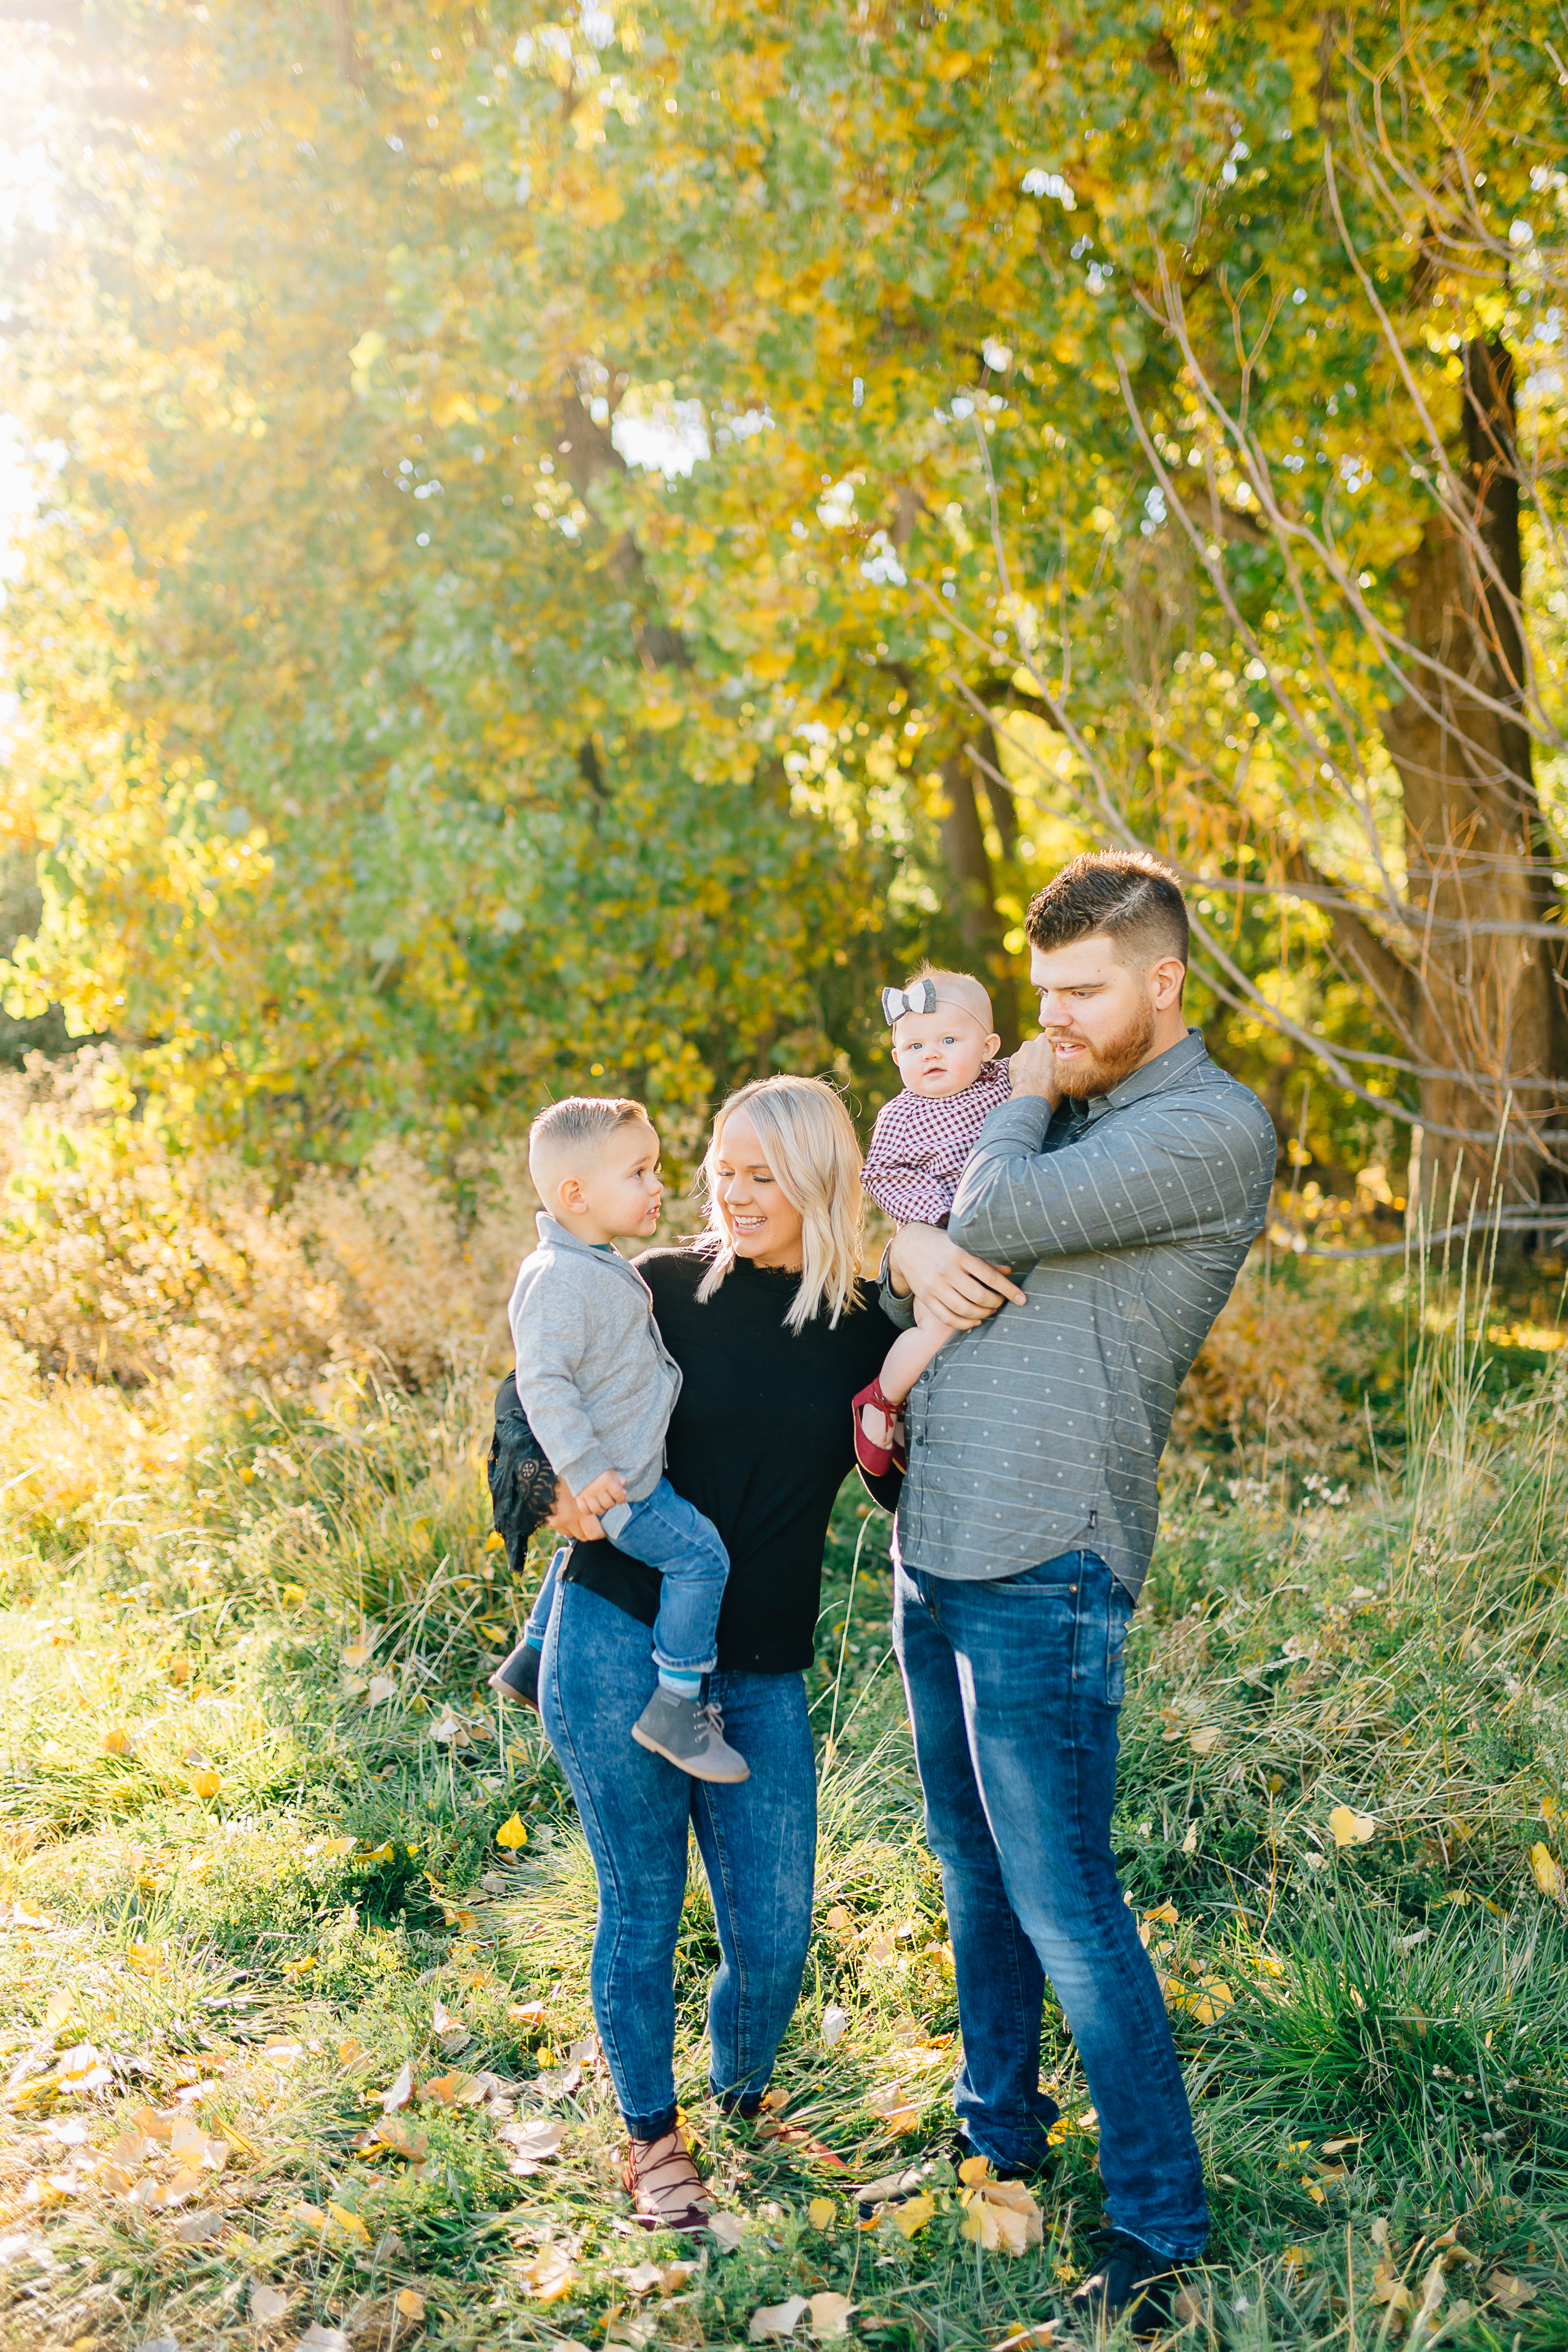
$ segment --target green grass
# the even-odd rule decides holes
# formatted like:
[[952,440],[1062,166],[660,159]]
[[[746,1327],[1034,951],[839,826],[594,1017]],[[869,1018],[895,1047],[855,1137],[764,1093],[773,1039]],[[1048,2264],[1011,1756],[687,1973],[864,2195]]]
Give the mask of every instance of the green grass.
[[[615,2109],[593,2052],[586,1979],[593,1878],[559,1773],[532,1717],[498,1719],[483,1679],[519,1612],[487,1534],[478,1464],[486,1391],[459,1383],[439,1399],[368,1398],[360,1412],[258,1411],[191,1430],[159,1469],[46,1510],[6,1494],[0,1998],[0,2302],[7,2347],[293,2344],[316,2321],[365,2345],[741,2344],[758,2306],[835,2290],[873,2346],[971,2352],[1062,2313],[1099,2212],[1092,2119],[1062,2020],[1048,2006],[1041,2067],[1067,2118],[1038,2252],[987,2255],[963,2237],[956,2184],[938,2170],[924,2229],[857,2228],[847,2184],[895,2168],[945,2117],[957,2021],[939,1881],[927,1852],[888,1638],[887,1522],[844,1492],[834,1524],[812,1705],[824,1758],[816,1937],[776,2082],[800,2138],[716,2119],[703,2101],[703,2006],[715,1931],[700,1876],[688,1893],[678,1958],[678,2082],[705,2168],[746,2229],[733,2252],[706,2243],[691,2275],[642,2290],[625,2275],[650,2255],[618,2186]],[[1165,1536],[1134,1634],[1116,1836],[1127,1887],[1166,1986],[1213,2190],[1214,2241],[1179,2342],[1252,2348],[1406,2342],[1429,2280],[1438,2298],[1416,2340],[1511,2351],[1568,2343],[1568,1927],[1530,1858],[1561,1859],[1568,1758],[1562,1563],[1565,1382],[1552,1369],[1508,1383],[1461,1334],[1427,1360],[1399,1415],[1406,1449],[1333,1481],[1267,1454],[1171,1465]],[[183,2202],[148,2202],[180,2158],[120,2137],[139,2111],[173,2112],[182,2090],[209,2160]],[[361,2145],[402,2065],[417,2079],[495,2077],[482,2104],[417,2100],[401,2112],[404,2153]],[[507,2127],[549,2116],[565,2126],[560,2149],[527,2176],[508,2169]],[[0,1485],[49,1441],[37,1409],[0,1432]],[[62,2077],[61,2054],[89,2043],[105,2079],[84,2094]],[[534,2293],[541,2254],[569,2283],[557,2301]],[[1371,1834],[1338,1846],[1330,1819],[1342,1807]],[[515,1814],[528,1834],[514,1854],[495,1841]],[[848,2018],[830,2052],[825,2011]]]

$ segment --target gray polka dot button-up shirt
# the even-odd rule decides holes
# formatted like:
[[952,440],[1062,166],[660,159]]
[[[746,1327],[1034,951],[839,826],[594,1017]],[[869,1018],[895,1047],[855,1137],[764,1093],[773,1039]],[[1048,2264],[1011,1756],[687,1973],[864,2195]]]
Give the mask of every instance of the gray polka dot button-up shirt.
[[[1010,1269],[1026,1299],[947,1342],[916,1386],[905,1408],[910,1461],[896,1524],[897,1553],[907,1568],[958,1580],[1004,1579],[1076,1548],[1096,1551],[1134,1595],[1149,1566],[1157,1522],[1157,1469],[1179,1388],[1265,1221],[1277,1152],[1273,1124],[1257,1096],[1212,1063],[1196,1029],[1103,1097],[1051,1110],[1040,1097],[1014,1098],[990,1112],[960,1181],[948,1231],[964,1248]],[[896,1298],[884,1275],[883,1300],[895,1320],[913,1320],[912,1302]]]

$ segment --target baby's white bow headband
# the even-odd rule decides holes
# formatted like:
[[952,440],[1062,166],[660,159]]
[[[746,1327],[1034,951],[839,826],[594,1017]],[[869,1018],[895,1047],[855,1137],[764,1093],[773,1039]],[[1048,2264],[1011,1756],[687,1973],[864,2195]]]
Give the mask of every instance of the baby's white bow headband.
[[882,1003],[886,1021],[892,1028],[904,1014],[914,1014],[925,1018],[936,1011],[937,1000],[935,982],[929,977],[914,982],[906,989],[884,988],[882,992]]

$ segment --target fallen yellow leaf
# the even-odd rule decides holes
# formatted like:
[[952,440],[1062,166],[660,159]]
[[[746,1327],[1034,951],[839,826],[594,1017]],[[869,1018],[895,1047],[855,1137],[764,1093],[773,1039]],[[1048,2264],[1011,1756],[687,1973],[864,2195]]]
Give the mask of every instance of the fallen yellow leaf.
[[894,2225],[906,2239],[910,2239],[927,2224],[936,2210],[935,2199],[927,2193],[922,2193],[909,2199],[902,2205],[890,2209],[890,2217]]
[[476,2105],[484,2099],[484,2087],[476,2077],[455,2070],[421,2083],[417,2095],[421,2101],[448,2105]]
[[506,1850],[515,1852],[527,1843],[528,1833],[517,1812],[514,1811],[510,1817],[496,1832],[496,1843]]
[[1347,1805],[1341,1804],[1331,1811],[1328,1819],[1328,1826],[1333,1835],[1337,1848],[1369,1842],[1375,1834],[1375,1823],[1372,1816],[1356,1812]]
[[1414,2297],[1391,2263],[1381,2260],[1375,2266],[1371,2290],[1371,2298],[1374,2304],[1387,2306],[1393,2311],[1407,2316],[1414,2307]]
[[818,2340],[849,2334],[848,2320],[855,2307],[846,2295],[826,2290],[810,2297],[810,2332]]
[[407,2104],[413,2095],[413,2087],[412,2063],[406,2061],[392,2084],[382,2096],[382,2114],[390,2115]]
[[413,2321],[422,2320],[425,2313],[424,2300],[417,2292],[410,2288],[405,2288],[399,2291],[394,2299],[396,2309],[400,2315]]
[[1221,1737],[1220,1727],[1212,1726],[1195,1729],[1190,1735],[1188,1744],[1192,1752],[1200,1757],[1206,1757],[1214,1751]]
[[548,2245],[541,2249],[524,2271],[523,2276],[534,2299],[548,2304],[561,2300],[572,2293],[577,2283],[569,2254],[559,2246]]
[[117,1725],[105,1731],[99,1744],[103,1752],[110,1754],[122,1754],[130,1752],[131,1746],[131,1736],[123,1726]]
[[1530,1856],[1531,1870],[1538,1887],[1548,1898],[1562,1904],[1565,1899],[1564,1877],[1563,1869],[1545,1843],[1538,1842],[1531,1847]]
[[811,2199],[808,2207],[808,2217],[810,2226],[819,2231],[825,2231],[831,2226],[835,2217],[836,2208],[833,2200],[824,2197]]
[[368,2247],[371,2242],[369,2229],[360,2216],[340,2204],[329,2201],[326,2210],[331,2221],[350,2239]]
[[760,2306],[752,2314],[748,2326],[748,2339],[754,2343],[772,2341],[790,2336],[809,2307],[808,2298],[796,2294],[777,2306]]
[[209,1766],[193,1772],[190,1784],[193,1792],[199,1800],[207,1801],[217,1794],[222,1785],[221,1776],[216,1769]]
[[1024,2183],[987,2179],[962,2193],[968,2210],[959,2233],[986,2251],[1004,2251],[1016,2257],[1042,2243],[1042,2220],[1040,2209]]
[[164,1969],[164,1958],[162,1948],[132,1940],[126,1946],[126,1964],[139,1974],[155,1977],[162,1974]]
[[1197,2022],[1212,2025],[1235,2001],[1234,1992],[1224,1981],[1215,1977],[1206,1977],[1197,1990],[1193,1993],[1184,2004]]

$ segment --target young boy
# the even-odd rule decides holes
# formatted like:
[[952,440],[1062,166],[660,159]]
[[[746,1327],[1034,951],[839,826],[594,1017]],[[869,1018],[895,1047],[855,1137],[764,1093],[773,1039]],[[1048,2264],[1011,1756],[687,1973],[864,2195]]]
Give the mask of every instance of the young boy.
[[[529,1129],[529,1170],[544,1208],[538,1217],[538,1248],[523,1262],[509,1307],[519,1399],[533,1433],[580,1512],[600,1523],[621,1550],[662,1572],[662,1597],[653,1636],[659,1686],[632,1730],[633,1738],[696,1779],[736,1783],[750,1777],[746,1760],[725,1741],[714,1711],[701,1703],[701,1678],[716,1668],[716,1624],[728,1569],[727,1552],[711,1523],[674,1492],[663,1474],[664,1437],[683,1378],[658,1333],[647,1284],[614,1247],[616,1238],[649,1238],[657,1226],[662,1196],[659,1140],[643,1105],[622,1098],[573,1097],[549,1107]],[[541,1647],[563,1554],[558,1551],[518,1648]],[[524,1685],[510,1658],[493,1679],[500,1687],[521,1689]]]

